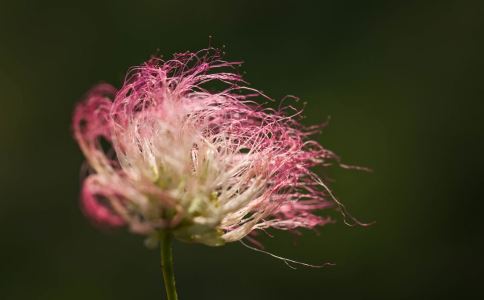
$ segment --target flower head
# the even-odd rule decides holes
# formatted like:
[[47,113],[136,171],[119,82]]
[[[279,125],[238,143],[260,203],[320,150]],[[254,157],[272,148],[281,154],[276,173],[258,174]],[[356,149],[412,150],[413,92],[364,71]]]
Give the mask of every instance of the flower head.
[[242,239],[252,232],[270,227],[285,230],[300,228],[312,228],[329,222],[330,218],[319,216],[316,211],[329,207],[333,201],[324,183],[311,169],[316,166],[325,166],[335,160],[336,156],[308,137],[319,130],[315,127],[305,128],[298,121],[299,111],[289,115],[290,106],[276,110],[262,107],[257,101],[263,94],[247,86],[241,77],[232,70],[240,63],[223,61],[216,50],[210,49],[194,53],[176,54],[173,59],[166,61],[155,58],[130,71],[124,84],[118,91],[110,85],[102,84],[93,88],[76,108],[73,120],[74,136],[86,158],[91,171],[82,184],[82,206],[86,215],[97,223],[110,226],[128,226],[132,232],[144,235],[150,235],[162,229],[170,230],[178,239],[212,245],[218,245]]

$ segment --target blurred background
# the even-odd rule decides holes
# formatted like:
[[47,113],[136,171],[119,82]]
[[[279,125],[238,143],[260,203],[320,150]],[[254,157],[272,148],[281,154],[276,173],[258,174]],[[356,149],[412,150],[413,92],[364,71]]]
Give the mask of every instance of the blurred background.
[[250,84],[278,100],[289,93],[307,101],[305,125],[321,123],[331,116],[331,123],[317,139],[348,163],[371,167],[374,173],[330,169],[334,192],[360,220],[378,222],[369,228],[349,228],[336,216],[338,223],[298,236],[274,231],[275,238],[260,238],[270,252],[311,263],[334,262],[337,266],[321,269],[299,268],[293,271],[278,260],[250,250],[237,243],[219,248],[175,243],[175,265],[180,299],[437,299],[468,296],[479,290],[483,278],[482,201],[482,127],[484,24],[483,14],[484,2],[474,1],[175,1],[50,1],[0,0],[0,234],[0,299],[161,299],[163,294],[158,251],[145,249],[142,238],[123,231],[103,232],[91,226],[79,210],[80,167],[84,159],[71,136],[70,123],[74,105],[91,86],[104,80],[120,87],[127,69],[158,53],[170,58],[171,53],[202,49],[210,45],[224,48],[227,60],[244,60],[242,70]]

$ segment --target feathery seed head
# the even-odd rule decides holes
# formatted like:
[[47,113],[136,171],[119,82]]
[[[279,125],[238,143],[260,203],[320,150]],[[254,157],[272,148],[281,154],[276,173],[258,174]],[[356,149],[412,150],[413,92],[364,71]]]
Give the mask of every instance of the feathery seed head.
[[[297,120],[298,111],[291,117],[287,112],[291,107],[276,110],[262,107],[257,101],[264,94],[246,86],[241,76],[232,71],[240,63],[223,61],[217,50],[209,49],[194,53],[176,54],[173,59],[166,61],[155,58],[130,71],[122,88],[118,90],[107,84],[98,85],[89,92],[85,100],[76,107],[73,120],[74,134],[91,170],[90,175],[84,180],[81,197],[84,213],[96,223],[113,227],[128,226],[132,232],[149,236],[163,229],[170,230],[178,239],[215,246],[242,239],[253,231],[271,227],[283,230],[292,230],[299,227],[312,228],[329,222],[330,218],[318,216],[315,212],[331,205],[332,201],[323,181],[310,169],[315,166],[325,166],[337,159],[334,154],[308,138],[317,130],[301,126]],[[106,141],[113,149],[105,150]]]

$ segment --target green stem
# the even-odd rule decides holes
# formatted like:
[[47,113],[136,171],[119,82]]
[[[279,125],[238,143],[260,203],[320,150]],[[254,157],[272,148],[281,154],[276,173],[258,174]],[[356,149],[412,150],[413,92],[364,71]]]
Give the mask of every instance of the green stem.
[[163,275],[166,292],[168,300],[178,300],[175,283],[175,278],[173,265],[173,261],[172,244],[173,238],[171,233],[164,231],[160,231],[160,241],[161,263],[161,267]]

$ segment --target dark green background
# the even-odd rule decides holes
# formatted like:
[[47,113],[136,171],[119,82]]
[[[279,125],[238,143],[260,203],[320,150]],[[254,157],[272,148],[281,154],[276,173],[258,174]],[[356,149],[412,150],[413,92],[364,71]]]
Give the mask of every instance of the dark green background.
[[318,141],[342,156],[345,161],[374,168],[374,174],[331,169],[335,193],[359,219],[378,222],[370,228],[348,228],[341,221],[297,238],[277,231],[275,239],[262,238],[270,252],[313,263],[332,261],[338,265],[325,269],[288,269],[282,262],[234,244],[219,248],[177,243],[175,247],[177,280],[181,299],[441,299],[454,296],[465,297],[482,289],[482,173],[482,126],[484,25],[482,1],[290,1],[160,1],[0,1],[0,234],[0,299],[161,299],[162,289],[158,252],[144,248],[142,238],[122,231],[103,233],[92,227],[79,211],[78,198],[82,155],[71,137],[70,122],[73,106],[90,86],[103,80],[119,86],[128,67],[139,64],[158,51],[168,57],[174,52],[208,47],[210,34],[212,46],[226,46],[227,59],[245,61],[243,69],[252,85],[277,99],[291,93],[307,101],[305,124],[319,123],[331,115],[332,121]]

